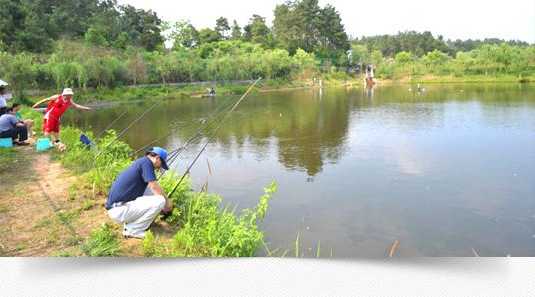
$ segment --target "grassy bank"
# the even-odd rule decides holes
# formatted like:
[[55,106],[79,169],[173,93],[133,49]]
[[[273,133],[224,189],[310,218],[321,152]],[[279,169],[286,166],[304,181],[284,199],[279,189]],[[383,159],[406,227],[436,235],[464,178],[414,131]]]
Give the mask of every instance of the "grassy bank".
[[[185,180],[170,198],[174,203],[175,207],[171,215],[165,219],[158,218],[157,223],[167,225],[172,234],[149,233],[142,245],[142,255],[150,256],[253,256],[258,249],[263,246],[263,234],[258,228],[258,224],[264,217],[268,207],[268,203],[276,189],[274,182],[267,187],[257,206],[251,209],[245,209],[238,213],[222,206],[222,198],[216,194],[193,191],[189,178]],[[81,209],[89,209],[104,202],[114,178],[133,161],[131,155],[132,149],[125,143],[116,139],[116,133],[111,130],[95,142],[95,146],[89,149],[79,141],[80,134],[84,133],[94,140],[93,135],[72,127],[66,127],[62,129],[60,137],[67,147],[64,153],[52,152],[53,157],[76,176],[76,182],[69,186],[68,193],[69,199],[80,200]],[[119,247],[119,231],[108,222],[93,231],[77,250],[57,255],[113,256],[125,254]],[[1,149],[0,154],[0,164],[10,164],[19,154],[16,149]],[[33,119],[37,126],[36,131],[40,132],[42,117],[40,113],[28,108],[22,108],[23,117]],[[170,172],[159,180],[166,193],[170,191],[179,176]]]
[[[171,238],[159,236],[149,233],[143,243],[144,256],[253,256],[263,242],[263,234],[258,228],[258,224],[264,217],[268,207],[268,203],[276,188],[275,184],[268,185],[257,206],[252,209],[246,209],[238,213],[222,207],[220,196],[210,193],[193,191],[190,183],[187,179],[171,197],[175,206],[171,216],[165,219],[165,223],[178,229]],[[116,134],[110,130],[106,135],[97,141],[95,148],[89,149],[79,142],[79,137],[82,131],[68,126],[61,133],[61,138],[68,148],[65,153],[55,155],[65,167],[73,171],[80,176],[79,182],[71,190],[78,193],[85,192],[82,196],[105,197],[110,186],[117,174],[127,167],[131,162],[130,154],[132,150],[128,145],[120,141],[114,141]],[[96,256],[103,255],[115,255],[120,252],[116,247],[116,235],[110,226],[105,225],[94,231],[82,249],[86,255]],[[177,179],[176,174],[168,173],[159,181],[165,191],[169,192]],[[88,137],[93,138],[89,132]]]

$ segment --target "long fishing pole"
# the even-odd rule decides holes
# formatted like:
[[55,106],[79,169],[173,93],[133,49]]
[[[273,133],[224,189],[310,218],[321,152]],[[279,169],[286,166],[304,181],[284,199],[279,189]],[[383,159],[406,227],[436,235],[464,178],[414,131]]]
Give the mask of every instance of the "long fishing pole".
[[212,138],[216,135],[218,131],[222,126],[223,121],[230,115],[243,100],[257,83],[257,82],[261,80],[261,76],[252,84],[244,94],[224,116],[224,117],[217,127],[215,129],[210,137],[206,142],[194,159],[188,167],[184,174],[182,176],[179,180],[174,186],[170,193],[169,192],[168,197],[171,197],[174,193],[185,177],[189,172],[200,156],[206,148]]
[[[208,120],[203,120],[201,125],[206,125],[206,129],[202,126],[198,128],[196,133],[191,137],[181,146],[171,151],[168,156],[168,160],[174,157],[176,153],[181,151],[183,149],[196,138],[200,136],[203,129],[207,131],[211,127],[209,127],[213,122],[214,118],[216,118],[218,114],[222,113],[226,109],[230,106],[226,106],[222,103],[219,107],[208,116]],[[136,154],[141,151],[147,148],[151,145],[170,135],[174,132],[174,128],[173,130],[158,138],[142,146],[131,154]]]
[[145,110],[140,116],[135,119],[124,129],[109,143],[100,151],[99,151],[95,157],[95,159],[107,148],[117,140],[123,135],[135,124],[140,120],[153,109],[161,102],[156,102],[156,103],[152,105],[149,109]]
[[182,126],[181,125],[176,123],[170,125],[170,131],[164,135],[158,138],[157,138],[150,142],[140,147],[136,150],[133,152],[129,154],[131,155],[135,155],[141,151],[142,151],[149,147],[153,144],[169,136],[174,133],[176,129],[177,129]]
[[229,110],[233,105],[232,103],[228,105],[222,104],[203,121],[203,126],[199,127],[196,133],[187,140],[184,144],[170,152],[167,159],[167,163],[168,165],[175,161],[182,151],[190,144],[199,139],[204,135],[202,134],[207,132],[218,124],[218,120],[220,122],[223,120],[218,118],[220,114],[223,114]]
[[[193,136],[192,136],[184,143],[179,147],[171,151],[168,155],[166,162],[168,166],[172,166],[172,165],[180,155],[184,149],[186,149],[190,144],[199,139],[203,136],[203,132],[207,132],[211,129],[213,125],[217,123],[217,115],[232,107],[232,104],[227,106],[222,105],[222,109],[221,107],[217,109],[207,118],[211,119],[209,121],[205,121],[202,123],[207,125],[203,128],[202,125]],[[163,171],[157,179],[159,179],[167,172]]]
[[[172,165],[176,160],[185,148],[195,141],[201,139],[203,132],[206,133],[211,129],[217,125],[219,120],[219,124],[225,119],[218,119],[219,114],[222,114],[230,109],[234,105],[232,104],[226,106],[222,104],[219,108],[214,111],[208,118],[210,120],[205,120],[203,124],[206,124],[205,127],[200,127],[195,134],[191,137],[181,146],[171,151],[168,156],[167,161],[168,166]],[[165,172],[160,175],[161,178],[165,173]]]
[[99,137],[102,136],[103,133],[110,129],[113,125],[114,124],[120,119],[127,113],[127,110],[125,110],[121,115],[113,120],[110,124],[95,136],[95,139],[101,138]]

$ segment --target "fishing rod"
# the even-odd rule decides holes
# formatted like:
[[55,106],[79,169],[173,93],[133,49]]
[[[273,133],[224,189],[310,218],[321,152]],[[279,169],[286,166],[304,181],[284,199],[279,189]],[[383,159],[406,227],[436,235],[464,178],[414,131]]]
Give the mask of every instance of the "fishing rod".
[[[206,128],[203,130],[209,130],[209,125],[213,123],[213,119],[215,118],[226,109],[230,106],[226,106],[222,104],[208,116],[208,120],[202,120],[202,125],[206,124]],[[171,151],[168,156],[168,160],[173,157],[174,157],[176,153],[181,151],[183,149],[196,138],[200,135],[203,129],[203,126],[201,126],[194,135],[187,140],[182,146]],[[175,131],[173,130],[164,135],[142,146],[138,149],[132,153],[132,155],[136,154],[143,150],[147,148],[151,145],[171,135]]]
[[[187,140],[183,145],[171,151],[168,156],[167,161],[168,166],[173,164],[185,148],[195,141],[201,139],[201,137],[218,124],[218,120],[220,124],[224,119],[218,119],[219,115],[224,113],[224,112],[229,110],[233,105],[233,104],[226,106],[223,103],[219,108],[214,111],[208,118],[208,120],[203,120],[205,121],[201,124],[205,124],[204,129],[202,125],[194,135]],[[164,172],[160,177],[163,176]]]
[[212,134],[201,149],[194,159],[190,164],[187,169],[176,184],[174,186],[171,191],[168,195],[168,197],[171,197],[174,193],[185,177],[189,172],[200,156],[206,148],[212,138],[215,137],[218,131],[222,126],[222,122],[230,115],[243,100],[257,83],[261,80],[260,76],[248,89],[244,94],[232,107],[224,116],[222,120],[215,129]]
[[95,136],[95,139],[99,139],[102,134],[109,129],[120,119],[127,113],[127,110],[125,110],[120,116],[115,119],[105,128]]
[[[227,106],[223,105],[217,109],[208,117],[211,120],[204,120],[202,124],[206,124],[203,131],[202,125],[193,136],[192,136],[184,143],[179,147],[171,151],[168,155],[166,162],[169,167],[177,160],[180,155],[189,145],[195,141],[199,140],[203,134],[202,132],[207,132],[211,129],[213,125],[217,123],[217,116],[230,108],[233,105],[231,104]],[[166,171],[163,171],[157,178],[158,180],[165,175]]]
[[[115,119],[105,128],[98,133],[95,137],[95,141],[101,137],[103,133],[112,127],[115,122],[124,116],[127,112],[126,109],[120,116]],[[83,133],[80,136],[80,141],[84,144],[89,147],[95,147],[95,143],[91,141],[89,137]]]
[[100,151],[99,151],[95,157],[95,159],[107,148],[117,140],[123,135],[135,124],[140,120],[153,109],[158,105],[161,103],[159,102],[154,103],[149,109],[145,110],[140,116],[135,119],[124,129],[109,143]]
[[158,138],[157,138],[150,142],[140,147],[136,150],[134,152],[130,153],[131,156],[136,154],[146,149],[152,145],[152,144],[156,143],[161,140],[169,136],[175,132],[176,130],[177,129],[182,126],[182,125],[178,123],[175,123],[170,125],[170,131],[164,135]]

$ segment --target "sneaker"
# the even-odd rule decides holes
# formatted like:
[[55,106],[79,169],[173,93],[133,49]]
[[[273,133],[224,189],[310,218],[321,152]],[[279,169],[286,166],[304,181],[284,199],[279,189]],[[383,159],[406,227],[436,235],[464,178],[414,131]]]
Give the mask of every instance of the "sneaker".
[[135,234],[131,233],[125,229],[124,229],[122,234],[125,239],[132,238],[139,239],[143,239],[144,237],[144,233],[142,234]]

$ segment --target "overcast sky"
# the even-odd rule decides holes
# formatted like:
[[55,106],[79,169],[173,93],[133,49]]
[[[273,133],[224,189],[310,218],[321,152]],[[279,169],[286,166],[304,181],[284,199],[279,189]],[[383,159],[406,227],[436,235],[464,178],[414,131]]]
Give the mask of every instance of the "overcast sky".
[[[509,0],[505,1],[457,0],[426,1],[422,0],[389,1],[381,0],[359,1],[341,0],[320,0],[320,6],[327,4],[334,5],[341,15],[347,33],[351,36],[367,36],[381,34],[394,34],[400,31],[410,30],[423,31],[431,31],[435,36],[442,35],[447,39],[481,39],[489,37],[494,37],[506,39],[517,39],[535,43],[535,0]],[[273,11],[276,5],[286,2],[282,0],[221,0],[217,1],[201,0],[184,1],[176,0],[119,0],[119,4],[129,4],[139,8],[155,10],[161,18],[167,21],[174,21],[182,19],[190,20],[193,25],[198,28],[215,26],[215,20],[221,16],[226,17],[231,22],[235,18],[242,27],[247,23],[252,14],[258,14],[266,18],[270,26],[273,18]]]

